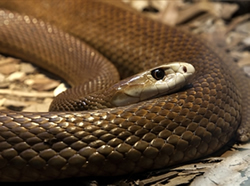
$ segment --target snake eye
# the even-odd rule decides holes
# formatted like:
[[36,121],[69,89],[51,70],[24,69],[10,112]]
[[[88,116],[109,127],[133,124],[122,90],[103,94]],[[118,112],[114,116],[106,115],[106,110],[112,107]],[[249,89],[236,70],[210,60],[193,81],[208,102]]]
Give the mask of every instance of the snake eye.
[[157,80],[163,79],[165,75],[165,71],[163,69],[159,68],[160,69],[155,69],[151,71],[151,75]]

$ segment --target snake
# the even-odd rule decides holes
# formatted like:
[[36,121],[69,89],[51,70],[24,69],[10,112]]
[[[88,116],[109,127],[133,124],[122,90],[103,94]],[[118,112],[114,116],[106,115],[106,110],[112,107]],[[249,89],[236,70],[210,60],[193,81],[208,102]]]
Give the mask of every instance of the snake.
[[[249,137],[248,129],[249,117],[249,82],[237,65],[228,57],[200,37],[192,34],[180,28],[171,27],[151,19],[131,10],[106,2],[82,0],[48,0],[32,1],[0,0],[0,52],[18,57],[38,65],[65,79],[74,88],[70,91],[61,94],[50,112],[23,112],[0,110],[0,182],[22,182],[52,180],[73,177],[100,176],[114,176],[131,174],[168,167],[206,156],[218,150],[235,137],[242,141],[247,141]],[[182,61],[192,64],[196,71],[193,79],[189,82],[191,86],[170,94],[128,105],[92,110],[80,111],[86,103],[82,96],[100,89],[106,89],[115,82],[119,71],[121,79],[160,65]],[[97,96],[89,97],[88,101],[98,105],[96,100],[103,101]],[[62,105],[64,111],[57,111],[58,105]]]

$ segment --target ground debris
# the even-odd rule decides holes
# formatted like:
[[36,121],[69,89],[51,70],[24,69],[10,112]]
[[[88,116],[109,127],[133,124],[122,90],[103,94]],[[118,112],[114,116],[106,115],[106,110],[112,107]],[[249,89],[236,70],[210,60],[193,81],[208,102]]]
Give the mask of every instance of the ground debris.
[[[51,101],[53,100],[54,94],[53,90],[57,88],[60,84],[60,80],[58,78],[57,80],[42,74],[43,70],[39,70],[40,68],[25,62],[21,62],[20,60],[13,58],[0,55],[0,68],[3,72],[2,74],[0,71],[0,107],[20,111],[20,110],[29,111],[48,111],[49,106]],[[8,69],[13,69],[11,70],[5,70]]]

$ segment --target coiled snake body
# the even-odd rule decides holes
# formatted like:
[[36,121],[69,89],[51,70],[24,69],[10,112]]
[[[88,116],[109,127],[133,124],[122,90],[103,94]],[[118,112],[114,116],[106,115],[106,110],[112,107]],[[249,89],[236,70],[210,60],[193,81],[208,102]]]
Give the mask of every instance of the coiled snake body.
[[[128,174],[147,170],[160,168],[201,157],[209,154],[220,148],[232,138],[241,121],[247,123],[248,97],[246,91],[249,84],[242,76],[234,64],[227,65],[223,59],[197,38],[187,33],[151,20],[132,12],[99,2],[83,0],[67,1],[56,0],[50,1],[44,0],[38,1],[7,1],[1,0],[0,7],[16,12],[21,14],[12,13],[5,11],[0,11],[0,52],[17,56],[33,62],[47,69],[68,80],[71,85],[78,85],[81,81],[84,86],[71,92],[72,96],[67,102],[66,111],[73,104],[76,110],[82,107],[81,103],[74,105],[75,101],[81,99],[77,97],[80,93],[86,94],[99,88],[105,88],[109,85],[103,85],[104,77],[112,84],[117,73],[110,65],[104,65],[100,61],[105,59],[96,52],[84,45],[77,38],[83,40],[92,46],[114,63],[123,78],[140,71],[162,64],[175,61],[183,61],[193,64],[197,72],[190,88],[177,93],[128,106],[99,110],[78,112],[74,111],[35,113],[28,113],[8,111],[0,111],[0,181],[35,181],[57,179],[78,176],[104,176]],[[63,94],[59,101],[67,98],[70,94]],[[242,133],[245,129],[240,129],[238,133]],[[99,74],[99,68],[104,70]],[[52,25],[45,23],[49,21]],[[244,135],[243,140],[248,137]]]

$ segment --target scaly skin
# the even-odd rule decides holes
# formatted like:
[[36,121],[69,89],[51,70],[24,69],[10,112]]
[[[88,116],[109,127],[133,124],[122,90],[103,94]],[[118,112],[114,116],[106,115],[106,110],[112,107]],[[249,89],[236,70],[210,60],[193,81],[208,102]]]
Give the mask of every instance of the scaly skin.
[[[28,113],[8,111],[0,111],[0,181],[38,181],[83,176],[103,176],[120,175],[161,168],[205,156],[219,149],[234,136],[239,124],[247,124],[249,119],[247,113],[249,104],[247,89],[249,83],[242,75],[234,63],[227,64],[225,60],[218,55],[198,38],[180,30],[156,22],[132,12],[117,7],[94,1],[75,0],[63,1],[59,0],[23,1],[0,0],[0,7],[21,13],[20,15],[5,12],[1,12],[0,45],[1,52],[17,56],[28,60],[54,72],[58,75],[69,80],[72,86],[77,85],[85,77],[83,88],[71,92],[73,101],[68,102],[75,104],[76,95],[82,91],[86,94],[90,90],[96,90],[95,86],[103,88],[107,86],[99,83],[106,76],[111,75],[108,81],[112,80],[112,74],[117,72],[108,72],[108,67],[97,67],[96,62],[101,58],[98,53],[88,48],[76,38],[80,38],[96,49],[114,63],[123,78],[140,71],[162,64],[175,61],[184,61],[192,64],[197,72],[191,83],[192,87],[171,95],[127,106],[101,110],[76,112],[68,111],[62,112]],[[81,57],[90,61],[83,60],[86,67],[81,70]],[[70,94],[62,94],[60,101]],[[44,22],[49,22],[57,27],[52,26]],[[247,134],[241,139],[248,139]],[[82,104],[76,104],[80,109]],[[40,19],[46,21],[41,23]]]

